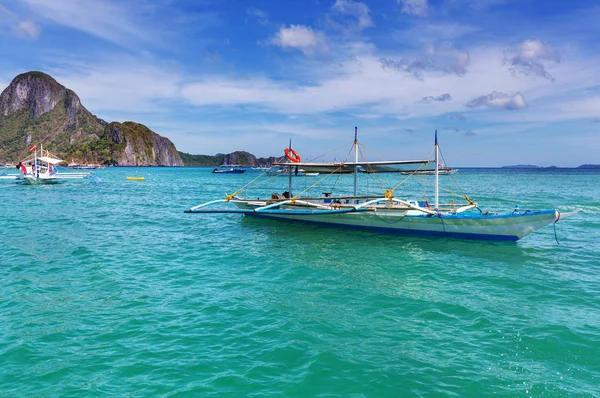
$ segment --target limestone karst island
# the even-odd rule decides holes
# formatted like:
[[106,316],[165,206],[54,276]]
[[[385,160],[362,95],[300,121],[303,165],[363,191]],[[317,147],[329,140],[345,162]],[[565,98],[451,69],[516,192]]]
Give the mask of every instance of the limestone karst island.
[[167,138],[161,136],[142,124],[130,121],[122,123],[104,121],[87,110],[76,93],[60,84],[53,77],[41,72],[28,72],[16,76],[0,96],[0,164],[27,157],[28,145],[43,144],[45,149],[64,159],[118,166],[184,166],[183,161],[174,144]]

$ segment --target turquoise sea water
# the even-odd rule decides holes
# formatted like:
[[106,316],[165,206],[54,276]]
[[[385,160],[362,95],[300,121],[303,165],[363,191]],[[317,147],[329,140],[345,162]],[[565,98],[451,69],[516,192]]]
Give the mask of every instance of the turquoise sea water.
[[[518,203],[521,208],[581,209],[580,214],[556,224],[557,245],[552,225],[515,243],[398,236],[283,223],[231,215],[189,215],[182,210],[234,191],[258,174],[214,175],[206,168],[113,168],[99,171],[102,182],[73,182],[52,186],[26,186],[0,181],[2,247],[0,258],[0,397],[49,396],[193,396],[378,397],[423,396],[600,397],[600,172],[565,171],[461,170],[455,177],[483,209],[509,211]],[[260,189],[257,195],[286,190],[287,180],[279,177]],[[314,179],[298,178],[299,190],[310,185]],[[418,182],[405,187],[421,195],[423,186]],[[132,174],[147,177],[143,182],[125,180]],[[348,188],[352,177],[344,177],[337,185]],[[363,188],[375,191],[375,182]]]

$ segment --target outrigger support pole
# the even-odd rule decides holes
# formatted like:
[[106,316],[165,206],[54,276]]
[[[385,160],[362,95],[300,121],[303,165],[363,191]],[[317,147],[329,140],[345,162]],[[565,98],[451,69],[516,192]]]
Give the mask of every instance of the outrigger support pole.
[[356,198],[357,194],[357,183],[358,165],[355,163],[358,163],[358,158],[359,146],[357,136],[357,126],[355,126],[355,134],[354,145],[355,153],[354,160],[355,164],[354,169],[354,195]]
[[[293,197],[292,190],[292,167],[294,167],[290,164],[288,167],[288,186],[289,198],[291,198]],[[292,146],[291,139],[290,140],[289,147],[290,151],[292,150]]]
[[437,128],[435,131],[435,211],[439,211],[439,170],[438,155],[439,149],[438,145]]

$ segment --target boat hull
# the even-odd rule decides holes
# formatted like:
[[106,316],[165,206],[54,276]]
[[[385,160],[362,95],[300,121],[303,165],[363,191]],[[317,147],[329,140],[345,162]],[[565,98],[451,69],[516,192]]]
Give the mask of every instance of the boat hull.
[[470,239],[500,240],[515,241],[535,231],[556,221],[558,216],[556,210],[544,210],[504,215],[469,215],[465,214],[451,215],[412,215],[405,212],[391,211],[375,211],[353,212],[338,214],[321,214],[311,213],[296,214],[292,211],[282,210],[275,212],[243,212],[247,216],[273,219],[288,222],[300,222],[326,226],[367,230],[389,233],[454,237]]
[[23,177],[23,179],[27,184],[34,185],[40,185],[57,184],[61,182],[60,179],[51,177],[39,177],[29,176],[30,175]]
[[216,169],[212,171],[212,173],[219,174],[240,174],[245,173],[246,170],[244,169],[225,170],[218,170]]

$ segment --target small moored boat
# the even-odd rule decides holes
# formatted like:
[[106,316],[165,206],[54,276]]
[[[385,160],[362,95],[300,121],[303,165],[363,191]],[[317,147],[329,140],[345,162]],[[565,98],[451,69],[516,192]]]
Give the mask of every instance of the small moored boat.
[[225,174],[239,174],[243,173],[247,170],[246,169],[240,166],[234,165],[222,165],[212,170],[212,173]]
[[64,161],[55,157],[47,151],[40,147],[40,156],[37,156],[37,150],[36,145],[32,145],[29,149],[33,152],[33,156],[18,163],[15,167],[19,174],[8,174],[0,176],[0,179],[16,180],[18,182],[34,185],[43,184],[54,184],[75,179],[82,179],[90,177],[90,173],[86,172],[76,173],[62,173],[57,170],[57,166]]

